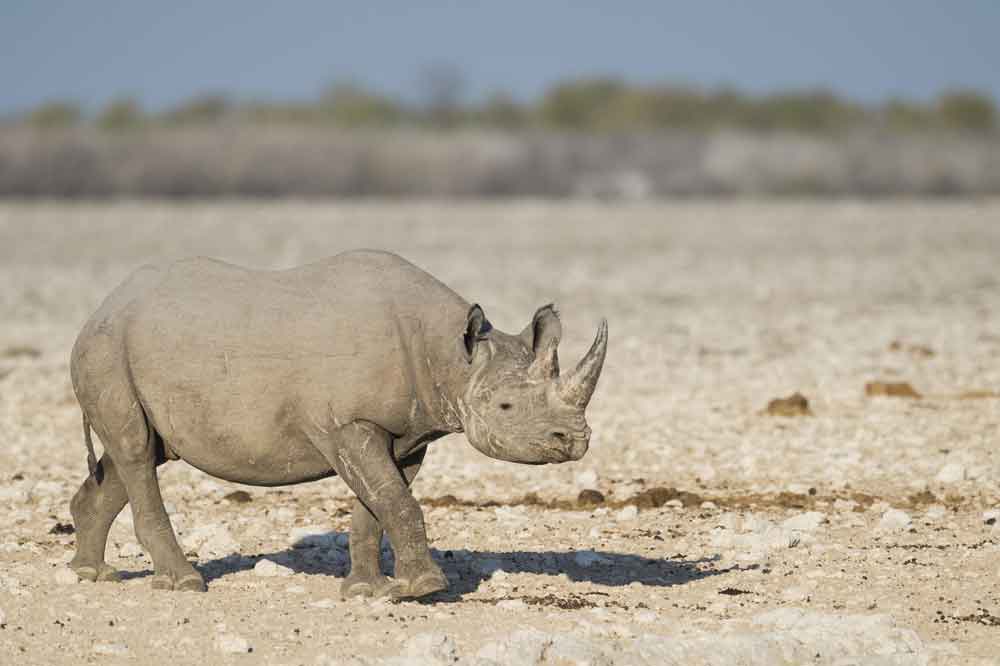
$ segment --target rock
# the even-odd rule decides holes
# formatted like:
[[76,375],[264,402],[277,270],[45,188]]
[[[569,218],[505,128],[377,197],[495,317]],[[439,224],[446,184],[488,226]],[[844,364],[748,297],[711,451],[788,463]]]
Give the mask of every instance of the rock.
[[600,554],[590,550],[586,550],[582,551],[579,551],[574,554],[574,562],[579,566],[586,568],[602,565],[606,565],[612,563],[609,559]]
[[113,656],[120,656],[128,654],[129,650],[125,644],[121,643],[112,643],[98,642],[93,644],[92,650],[95,654]]
[[909,514],[904,511],[898,509],[890,508],[884,512],[878,525],[878,529],[884,531],[901,531],[909,528],[911,524],[912,520]]
[[79,583],[79,578],[76,573],[67,567],[60,567],[55,570],[52,581],[59,585],[73,585]]
[[553,636],[533,629],[528,629],[513,633],[504,640],[484,645],[475,655],[484,659],[489,659],[501,664],[515,664],[530,666],[541,663],[546,649],[553,643]]
[[62,494],[64,490],[64,486],[61,482],[43,480],[35,483],[31,490],[31,494],[38,497],[47,496],[53,496]]
[[634,505],[627,505],[620,510],[616,515],[616,519],[624,521],[633,520],[638,516],[638,508]]
[[327,609],[336,607],[338,605],[337,601],[331,598],[326,598],[310,603],[309,606],[314,608]]
[[935,522],[941,519],[946,515],[947,511],[945,506],[939,504],[935,504],[928,507],[925,513],[925,519],[931,522]]
[[133,558],[142,556],[144,552],[142,548],[138,543],[132,542],[127,542],[120,547],[118,551],[118,556],[122,558]]
[[5,627],[7,620],[6,616],[3,610],[1,608],[0,610],[0,628],[1,628]]
[[895,397],[919,399],[923,396],[913,388],[909,383],[903,382],[890,382],[875,381],[865,384],[865,394],[870,397],[882,396],[889,397]]
[[781,594],[782,601],[793,602],[801,602],[810,598],[811,591],[808,587],[802,586],[796,586],[785,589]]
[[656,612],[649,610],[644,610],[637,613],[633,616],[633,620],[635,623],[644,624],[652,623],[658,620],[658,616]]
[[945,484],[950,484],[959,482],[964,480],[966,476],[966,470],[964,466],[958,463],[952,462],[944,465],[935,477],[935,481]]
[[341,536],[330,527],[316,526],[293,527],[289,534],[291,546],[296,549],[311,548],[323,548],[330,549],[338,546],[337,537]]
[[597,473],[593,470],[584,470],[577,474],[575,479],[577,486],[587,488],[593,487],[596,483],[598,479]]
[[792,517],[785,520],[781,525],[784,529],[798,531],[810,532],[816,529],[826,518],[825,514],[813,511],[803,513]]
[[570,635],[557,635],[552,638],[551,643],[545,651],[544,658],[546,663],[550,661],[559,664],[567,664],[573,666],[611,666],[612,660],[603,654],[599,649],[589,642]]
[[245,638],[232,634],[220,634],[216,636],[215,643],[216,649],[224,653],[236,654],[249,653],[253,651],[253,647]]
[[259,577],[284,577],[291,576],[295,573],[292,569],[267,559],[261,559],[256,564],[253,570],[255,575]]
[[443,633],[429,632],[415,635],[403,644],[403,655],[410,658],[423,658],[421,663],[436,664],[452,664],[458,661],[458,654],[457,647],[453,639]]
[[772,416],[786,417],[813,416],[807,398],[797,391],[788,397],[772,399],[762,413]]
[[234,539],[226,527],[220,524],[210,524],[195,528],[187,533],[181,541],[185,552],[195,552],[200,560],[206,560],[223,557],[239,552],[241,546]]

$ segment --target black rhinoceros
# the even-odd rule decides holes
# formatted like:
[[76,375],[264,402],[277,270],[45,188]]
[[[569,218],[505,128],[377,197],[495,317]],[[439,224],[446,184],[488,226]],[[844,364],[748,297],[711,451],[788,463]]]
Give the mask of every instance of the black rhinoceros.
[[[473,447],[496,459],[536,464],[578,460],[588,450],[590,432],[583,413],[596,385],[606,355],[607,327],[603,320],[591,349],[571,373],[560,376],[557,352],[562,327],[553,306],[543,306],[518,336],[493,330],[480,306],[470,304],[432,276],[396,255],[375,251],[354,251],[283,272],[252,271],[203,257],[139,269],[113,291],[83,328],[71,352],[72,384],[82,409],[90,475],[70,503],[78,541],[72,568],[85,580],[116,580],[117,573],[103,561],[109,527],[126,502],[131,504],[136,535],[154,562],[154,589],[205,590],[204,581],[179,548],[160,495],[156,466],[178,458],[215,477],[251,485],[276,486],[340,475],[355,494],[350,540],[351,572],[341,587],[343,595],[423,596],[447,588],[447,580],[429,552],[421,509],[409,490],[430,442],[448,433],[464,432]],[[393,580],[381,575],[378,555],[383,527],[397,556]],[[92,427],[105,447],[98,463],[90,437]]]

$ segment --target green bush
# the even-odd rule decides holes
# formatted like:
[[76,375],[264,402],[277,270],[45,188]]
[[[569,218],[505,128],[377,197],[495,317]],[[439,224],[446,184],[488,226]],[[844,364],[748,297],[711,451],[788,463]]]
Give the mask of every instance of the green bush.
[[102,110],[97,119],[98,125],[106,130],[117,131],[132,129],[142,125],[144,121],[144,115],[140,105],[134,98],[123,98],[111,102]]
[[992,99],[976,91],[964,90],[945,92],[939,98],[937,104],[937,110],[943,124],[948,127],[967,130],[976,130],[981,131],[993,129],[996,123],[996,112],[995,105]]
[[55,128],[72,126],[78,123],[82,115],[78,104],[68,101],[51,101],[40,105],[28,113],[27,122],[33,126],[43,128]]

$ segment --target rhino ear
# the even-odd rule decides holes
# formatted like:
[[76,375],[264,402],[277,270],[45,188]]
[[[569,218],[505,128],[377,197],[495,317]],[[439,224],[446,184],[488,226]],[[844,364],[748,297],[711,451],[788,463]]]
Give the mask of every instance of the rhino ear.
[[535,314],[531,323],[521,333],[522,340],[531,348],[535,355],[535,359],[529,369],[529,375],[536,379],[550,379],[558,376],[559,370],[557,347],[561,338],[561,324],[558,313],[553,304],[548,304],[538,309]]
[[487,334],[492,328],[482,309],[478,304],[474,304],[470,309],[467,315],[466,329],[463,338],[463,343],[466,359],[471,364],[477,343],[485,339]]

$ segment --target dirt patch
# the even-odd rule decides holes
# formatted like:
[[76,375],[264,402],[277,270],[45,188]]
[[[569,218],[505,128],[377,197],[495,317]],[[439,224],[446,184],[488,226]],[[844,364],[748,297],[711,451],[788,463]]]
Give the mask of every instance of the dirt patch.
[[928,346],[919,344],[908,344],[898,340],[894,340],[888,345],[888,350],[894,352],[906,352],[916,357],[925,358],[931,358],[935,356],[936,352]]
[[0,358],[9,359],[16,359],[20,358],[35,359],[39,358],[42,354],[41,350],[27,345],[16,345],[7,348],[0,352]]
[[74,525],[67,523],[58,522],[49,530],[49,534],[73,534],[75,531]]
[[605,502],[605,496],[599,491],[592,489],[585,489],[580,492],[577,498],[577,506],[585,508],[599,506]]
[[248,503],[252,501],[252,496],[247,492],[242,490],[238,490],[226,494],[223,499],[227,500],[234,503]]
[[813,416],[808,400],[805,396],[798,392],[784,398],[778,398],[771,400],[763,411],[764,414],[771,416],[787,417],[808,416]]
[[1000,398],[1000,393],[990,390],[970,390],[959,393],[956,397],[961,400],[968,400],[989,399]]
[[907,382],[894,382],[872,381],[865,384],[865,394],[870,397],[883,396],[919,399],[923,396],[917,391]]

